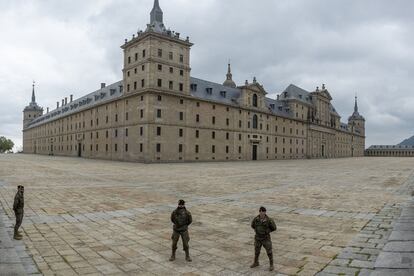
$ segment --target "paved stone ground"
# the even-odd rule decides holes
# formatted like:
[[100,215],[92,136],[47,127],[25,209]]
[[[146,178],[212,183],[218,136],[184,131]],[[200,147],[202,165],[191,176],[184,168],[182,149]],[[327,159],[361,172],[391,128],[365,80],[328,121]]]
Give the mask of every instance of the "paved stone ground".
[[[18,255],[27,274],[39,272],[44,275],[286,275],[295,275],[336,274],[369,273],[391,233],[393,219],[398,218],[404,205],[411,197],[411,187],[407,184],[414,169],[414,158],[360,158],[352,159],[180,164],[158,164],[150,165],[69,158],[23,155],[2,155],[0,159],[0,202],[5,213],[3,221],[9,236],[14,217],[11,209],[16,185],[23,184],[26,189],[25,219],[23,224],[24,238],[21,244],[10,241],[22,256]],[[266,206],[270,216],[274,217],[279,230],[272,235],[277,271],[269,274],[266,254],[262,253],[260,268],[249,269],[253,255],[253,234],[249,224],[261,204]],[[179,198],[185,198],[195,221],[190,228],[192,263],[185,263],[182,251],[177,252],[177,262],[169,263],[171,228],[169,216]],[[28,260],[33,260],[35,265],[29,265]],[[350,268],[345,273],[341,266]]]

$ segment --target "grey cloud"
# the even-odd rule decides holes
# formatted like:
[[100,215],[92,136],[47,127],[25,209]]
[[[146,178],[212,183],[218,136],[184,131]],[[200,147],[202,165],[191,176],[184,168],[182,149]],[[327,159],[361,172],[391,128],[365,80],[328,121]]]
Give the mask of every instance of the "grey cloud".
[[[234,77],[239,85],[256,76],[273,98],[292,82],[310,91],[325,82],[333,95],[335,106],[345,122],[352,112],[355,92],[359,94],[360,112],[367,118],[367,145],[376,144],[397,143],[414,133],[414,97],[411,92],[414,82],[411,77],[414,70],[414,53],[411,49],[414,42],[414,22],[411,13],[414,8],[414,1],[360,0],[343,1],[339,0],[285,0],[279,1],[221,0],[160,0],[166,25],[184,36],[188,35],[195,44],[192,50],[192,75],[209,80],[220,82],[224,81],[227,61],[231,57]],[[96,89],[100,82],[113,82],[122,78],[122,51],[119,47],[125,38],[129,38],[140,29],[145,29],[153,0],[99,0],[91,1],[71,0],[55,1],[51,0],[37,1],[10,0],[0,2],[0,31],[4,37],[0,44],[0,95],[9,99],[0,104],[0,131],[21,138],[21,111],[30,99],[31,80],[35,78],[39,83],[37,95],[39,105],[54,107],[57,101],[71,93],[80,96]],[[5,114],[19,114],[6,119]]]

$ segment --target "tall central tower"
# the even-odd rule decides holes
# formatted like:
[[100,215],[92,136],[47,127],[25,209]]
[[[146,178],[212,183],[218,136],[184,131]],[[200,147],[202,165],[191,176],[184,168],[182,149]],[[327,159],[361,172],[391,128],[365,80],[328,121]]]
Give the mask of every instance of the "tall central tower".
[[183,39],[180,38],[180,33],[172,31],[166,28],[163,21],[163,13],[160,7],[158,0],[155,0],[153,8],[150,14],[150,22],[147,26],[145,31],[138,31],[138,33],[133,35],[131,40],[125,40],[125,44],[121,46],[124,52],[124,63],[123,74],[124,90],[126,94],[141,92],[148,90],[160,90],[185,94],[189,94],[190,80],[190,49],[193,44],[189,42],[189,38]]

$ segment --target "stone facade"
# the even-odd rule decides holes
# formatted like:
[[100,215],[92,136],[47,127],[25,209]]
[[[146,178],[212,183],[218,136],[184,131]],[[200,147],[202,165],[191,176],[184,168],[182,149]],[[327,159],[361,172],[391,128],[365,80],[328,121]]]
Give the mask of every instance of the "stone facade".
[[414,146],[396,145],[373,145],[366,150],[365,153],[366,156],[381,157],[414,157]]
[[43,115],[43,110],[36,110],[35,118],[32,109],[26,108],[24,112],[23,149],[25,153],[31,153],[143,162],[169,162],[284,159],[352,157],[364,155],[365,141],[365,119],[359,114],[356,101],[354,112],[346,124],[340,122],[340,117],[331,103],[332,98],[325,85],[311,93],[292,84],[275,99],[268,98],[265,89],[254,79],[252,83],[246,81],[244,85],[236,86],[232,78],[230,63],[224,85],[190,77],[190,38],[181,39],[180,34],[166,29],[163,23],[163,14],[156,0],[146,31],[140,31],[121,46],[124,52],[123,80],[108,86],[102,85],[100,89],[77,100],[64,101],[54,110]]

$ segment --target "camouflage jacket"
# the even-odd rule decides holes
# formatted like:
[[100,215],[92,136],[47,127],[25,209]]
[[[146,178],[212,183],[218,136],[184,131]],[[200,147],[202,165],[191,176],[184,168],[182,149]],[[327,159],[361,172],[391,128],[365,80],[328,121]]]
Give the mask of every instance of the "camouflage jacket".
[[265,220],[261,220],[259,214],[258,216],[254,218],[251,224],[251,227],[255,230],[256,236],[254,236],[258,239],[265,239],[270,238],[270,233],[274,231],[276,231],[277,228],[275,223],[273,219],[270,218],[266,215],[264,219]]
[[174,225],[173,227],[174,231],[180,232],[184,232],[188,230],[188,226],[192,223],[192,216],[190,212],[185,208],[180,209],[179,207],[172,212],[171,217],[171,221]]
[[14,199],[13,210],[16,212],[22,212],[24,208],[24,196],[23,196],[19,194],[21,193],[17,192]]

